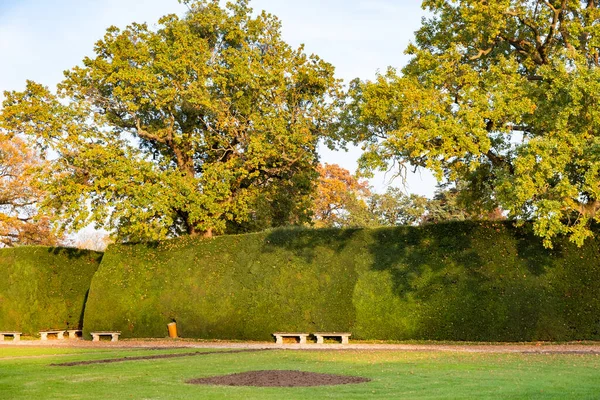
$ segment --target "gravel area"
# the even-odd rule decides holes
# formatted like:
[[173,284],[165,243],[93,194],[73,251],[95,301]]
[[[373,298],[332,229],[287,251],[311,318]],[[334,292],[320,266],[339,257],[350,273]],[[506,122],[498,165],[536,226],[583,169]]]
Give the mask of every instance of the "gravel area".
[[238,342],[216,341],[201,341],[190,339],[149,339],[145,340],[133,339],[127,339],[116,342],[105,341],[95,342],[84,340],[50,340],[46,341],[34,340],[23,340],[16,342],[6,340],[0,343],[0,358],[2,353],[2,347],[7,346],[87,348],[116,348],[166,349],[179,348],[202,349],[218,348],[223,349],[254,349],[325,350],[366,350],[414,351],[488,353],[519,353],[562,354],[600,354],[600,342],[573,342],[556,344],[543,342],[535,343],[465,344],[456,343],[448,344],[396,344],[351,342],[347,345],[335,344],[288,344],[278,345],[273,342]]

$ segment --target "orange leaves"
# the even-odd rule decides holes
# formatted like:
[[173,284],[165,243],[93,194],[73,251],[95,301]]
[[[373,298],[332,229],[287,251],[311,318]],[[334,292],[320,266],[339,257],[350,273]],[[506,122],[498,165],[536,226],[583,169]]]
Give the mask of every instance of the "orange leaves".
[[42,190],[37,187],[35,179],[35,171],[42,166],[42,162],[21,138],[0,130],[0,245],[11,246],[18,244],[52,244],[56,243],[56,238],[51,232],[50,223],[47,217],[38,215],[37,205],[43,196]]
[[367,208],[364,199],[371,195],[367,181],[360,181],[347,170],[336,164],[326,164],[324,165],[319,165],[318,170],[320,176],[313,208],[314,218],[315,225],[319,227],[326,226],[345,226],[350,215],[354,211]]

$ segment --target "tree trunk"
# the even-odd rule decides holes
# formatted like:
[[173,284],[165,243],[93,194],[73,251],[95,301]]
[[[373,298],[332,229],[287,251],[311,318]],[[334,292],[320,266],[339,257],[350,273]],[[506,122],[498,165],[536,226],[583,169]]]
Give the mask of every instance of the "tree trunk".
[[185,224],[186,222],[187,231],[188,235],[192,237],[197,237],[199,236],[203,238],[212,238],[213,236],[213,230],[212,228],[205,230],[199,230],[192,224],[186,219]]

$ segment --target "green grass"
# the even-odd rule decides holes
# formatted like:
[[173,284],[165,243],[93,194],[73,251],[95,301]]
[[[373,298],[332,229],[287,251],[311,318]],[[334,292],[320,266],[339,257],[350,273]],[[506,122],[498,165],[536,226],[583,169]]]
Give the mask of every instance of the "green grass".
[[[57,354],[59,349],[34,349],[12,348],[8,351],[12,357],[24,356],[20,358],[7,358],[6,348],[0,350],[0,399],[102,399],[106,398],[139,399],[305,399],[323,398],[456,399],[490,398],[513,399],[597,399],[600,392],[600,356],[590,355],[491,354],[471,353],[376,351],[273,351],[230,354],[212,354],[204,356],[91,365],[72,367],[49,367],[50,363],[118,357],[184,352],[191,349],[164,350],[80,349],[85,354]],[[306,371],[364,376],[373,379],[367,384],[309,388],[261,388],[194,386],[183,383],[188,379],[262,369],[295,369]]]
[[101,349],[79,348],[63,348],[41,347],[21,348],[23,347],[3,348],[0,347],[0,361],[10,358],[45,357],[58,356],[77,355],[82,354],[87,356],[83,359],[88,360],[106,358],[113,358],[127,356],[133,356],[180,353],[199,352],[209,351],[212,352],[223,351],[223,349],[201,349],[179,348],[163,349],[159,348],[155,349],[134,348],[130,349],[115,349],[107,348]]

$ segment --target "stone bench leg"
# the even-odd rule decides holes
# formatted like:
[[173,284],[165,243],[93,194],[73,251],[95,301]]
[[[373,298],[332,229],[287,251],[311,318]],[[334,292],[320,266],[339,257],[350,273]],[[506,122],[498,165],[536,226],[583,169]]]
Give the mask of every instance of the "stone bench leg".
[[341,341],[342,344],[348,344],[349,342],[349,337],[347,336],[342,336]]
[[48,335],[47,337],[48,334],[44,332],[43,333],[42,331],[40,340],[45,341],[49,340],[48,339]]
[[119,335],[117,334],[112,334],[111,342],[116,342],[118,341]]
[[5,338],[4,334],[0,334],[0,341],[4,341],[5,339]]
[[317,338],[317,344],[324,344],[324,337],[320,335],[319,335],[315,337]]
[[82,337],[82,331],[80,330],[72,330],[68,331],[69,335],[69,339],[78,339]]
[[20,341],[20,336],[22,335],[18,334],[15,334],[13,338],[13,341]]
[[64,340],[64,332],[58,332],[57,335],[57,339],[60,340]]
[[276,344],[281,344],[282,346],[283,342],[283,337],[281,335],[277,335],[275,336],[276,338]]
[[307,343],[306,336],[303,335],[299,337],[300,339],[300,344],[305,344]]
[[92,337],[93,337],[92,340],[94,342],[99,342],[100,338],[99,335],[95,334],[93,334]]

